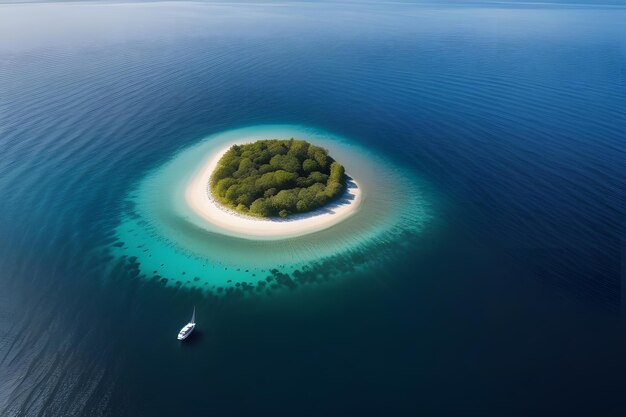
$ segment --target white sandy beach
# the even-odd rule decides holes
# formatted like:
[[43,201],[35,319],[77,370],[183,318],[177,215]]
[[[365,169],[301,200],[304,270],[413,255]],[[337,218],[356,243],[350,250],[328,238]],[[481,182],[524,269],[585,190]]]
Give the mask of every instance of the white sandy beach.
[[264,219],[247,216],[237,213],[223,206],[212,197],[209,187],[209,179],[217,164],[225,152],[234,144],[241,144],[245,142],[234,142],[215,149],[215,151],[208,155],[200,169],[194,173],[185,189],[185,200],[193,212],[206,221],[220,228],[240,236],[264,239],[273,239],[294,237],[326,229],[342,221],[357,212],[362,200],[362,191],[354,179],[350,183],[344,196],[337,201],[315,211],[291,216],[285,219]]

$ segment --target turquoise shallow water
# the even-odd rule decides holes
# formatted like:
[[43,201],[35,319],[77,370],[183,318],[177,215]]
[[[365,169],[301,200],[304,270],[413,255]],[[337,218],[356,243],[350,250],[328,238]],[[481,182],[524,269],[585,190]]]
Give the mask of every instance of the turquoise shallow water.
[[[626,371],[623,268],[626,105],[626,11],[621,7],[489,4],[310,3],[232,4],[196,2],[115,3],[73,3],[0,4],[0,416],[179,416],[182,399],[187,415],[359,416],[624,416],[626,407],[623,391]],[[349,153],[341,156],[383,200],[367,199],[362,213],[321,234],[294,241],[253,242],[222,236],[198,226],[171,198],[188,168],[176,164],[196,161],[219,135],[242,129],[276,129],[277,125],[321,137]],[[199,326],[186,344],[175,340],[195,304]],[[406,193],[371,180],[399,174]],[[270,276],[279,288],[258,291],[258,281]]]
[[[390,161],[376,156],[366,149],[322,130],[292,125],[260,125],[215,134],[176,154],[163,166],[149,173],[130,194],[127,204],[129,208],[117,230],[112,249],[117,256],[138,264],[144,278],[186,288],[201,288],[210,294],[255,293],[263,294],[308,283],[316,284],[337,279],[376,261],[381,246],[419,234],[426,226],[432,216],[432,197],[427,197],[419,178],[409,170],[403,170]],[[300,138],[330,149],[333,156],[342,162],[361,190],[363,200],[355,214],[330,228],[302,236],[270,241],[252,237],[231,236],[229,232],[211,224],[197,215],[186,203],[184,193],[193,174],[206,163],[207,156],[238,139],[241,143],[264,138]],[[340,258],[348,254],[358,255],[362,262],[354,261],[323,274],[318,266],[332,258]]]

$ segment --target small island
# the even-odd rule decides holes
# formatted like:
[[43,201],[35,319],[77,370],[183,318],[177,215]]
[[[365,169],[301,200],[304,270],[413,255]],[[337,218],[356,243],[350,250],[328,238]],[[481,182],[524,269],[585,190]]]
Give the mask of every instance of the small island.
[[259,140],[253,143],[231,146],[219,160],[210,178],[210,188],[215,200],[239,213],[259,217],[287,217],[293,214],[303,213],[317,209],[340,197],[346,190],[347,178],[344,167],[330,156],[327,150],[303,140],[291,139],[285,140]]

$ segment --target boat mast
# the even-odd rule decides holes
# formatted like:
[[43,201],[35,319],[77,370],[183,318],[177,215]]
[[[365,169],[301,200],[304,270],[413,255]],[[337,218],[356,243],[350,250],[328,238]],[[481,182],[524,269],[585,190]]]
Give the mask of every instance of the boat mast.
[[193,311],[192,316],[191,323],[195,324],[195,305]]

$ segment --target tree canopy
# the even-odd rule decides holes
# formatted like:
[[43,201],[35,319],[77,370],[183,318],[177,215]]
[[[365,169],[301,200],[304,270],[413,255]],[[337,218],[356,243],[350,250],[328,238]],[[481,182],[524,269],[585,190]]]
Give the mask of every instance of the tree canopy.
[[223,204],[241,213],[262,217],[286,217],[295,213],[301,213],[316,209],[339,197],[344,192],[346,185],[346,177],[344,167],[330,156],[327,151],[306,141],[293,139],[286,140],[261,140],[248,144],[232,146],[220,159],[210,179],[210,188],[215,198]]

